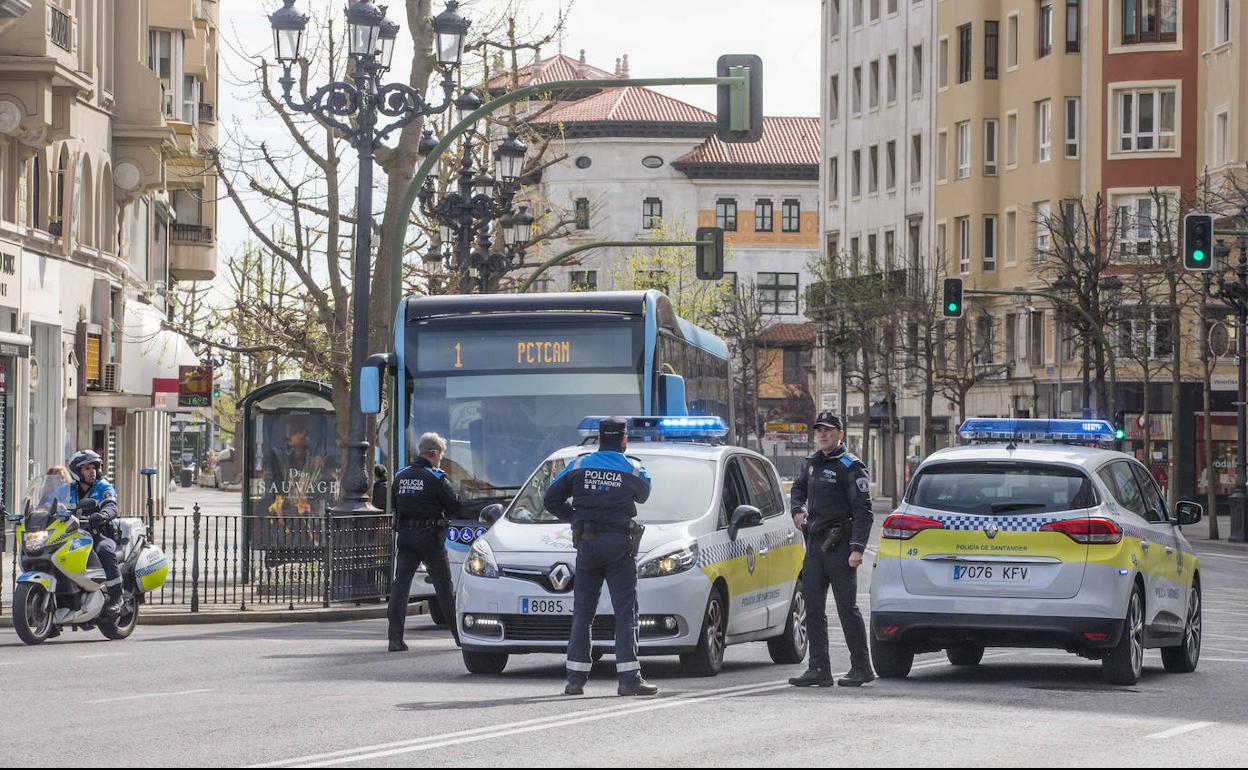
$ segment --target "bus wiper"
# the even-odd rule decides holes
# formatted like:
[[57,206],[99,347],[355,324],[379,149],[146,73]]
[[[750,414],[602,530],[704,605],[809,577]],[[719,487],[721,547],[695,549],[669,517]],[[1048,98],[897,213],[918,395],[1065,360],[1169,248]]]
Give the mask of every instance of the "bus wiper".
[[1047,503],[1039,502],[1011,502],[1007,503],[994,503],[991,507],[993,513],[998,513],[1036,508],[1043,508],[1047,506]]

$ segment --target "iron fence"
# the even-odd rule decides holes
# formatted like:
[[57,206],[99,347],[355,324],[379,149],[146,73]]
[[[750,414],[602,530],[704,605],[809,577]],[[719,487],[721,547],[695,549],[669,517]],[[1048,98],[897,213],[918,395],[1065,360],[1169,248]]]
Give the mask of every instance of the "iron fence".
[[[392,572],[393,534],[389,515],[280,517],[202,514],[197,504],[190,515],[168,516],[149,523],[153,543],[162,549],[170,562],[170,573],[163,587],[145,597],[148,605],[187,608],[194,613],[206,606],[246,609],[257,606],[283,606],[288,609],[317,604],[326,607],[335,602],[374,602],[388,597]],[[18,545],[10,533],[10,589],[18,570]],[[8,602],[0,594],[0,614]]]

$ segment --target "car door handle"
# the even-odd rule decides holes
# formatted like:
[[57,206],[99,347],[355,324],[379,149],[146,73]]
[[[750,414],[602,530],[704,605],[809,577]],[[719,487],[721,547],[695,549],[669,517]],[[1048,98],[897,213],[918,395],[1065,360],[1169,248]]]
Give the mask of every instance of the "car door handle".
[[1167,555],[1173,555],[1175,551],[1175,549],[1171,547],[1167,547],[1166,550]]
[[758,553],[760,557],[764,557],[768,554],[770,549],[768,548],[763,548],[758,551]]
[[1147,551],[1151,548],[1151,544],[1147,541],[1142,541],[1141,544],[1141,548],[1146,551]]

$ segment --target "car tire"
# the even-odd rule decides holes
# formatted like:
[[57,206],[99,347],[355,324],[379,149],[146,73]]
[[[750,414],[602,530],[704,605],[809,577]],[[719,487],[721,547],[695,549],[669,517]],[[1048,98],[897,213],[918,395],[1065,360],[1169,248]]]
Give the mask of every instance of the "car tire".
[[105,637],[111,640],[123,640],[127,638],[133,633],[137,626],[139,615],[139,606],[137,598],[132,597],[124,601],[121,614],[117,618],[107,619],[100,618],[98,628]]
[[1187,618],[1185,625],[1183,641],[1180,645],[1161,649],[1161,655],[1165,671],[1172,673],[1191,673],[1195,671],[1199,661],[1202,637],[1202,612],[1200,585],[1194,582],[1189,591],[1189,600]]
[[465,667],[469,673],[477,675],[497,675],[503,672],[509,660],[509,653],[474,652],[466,650],[461,650]]
[[985,650],[984,646],[968,644],[955,647],[946,648],[946,654],[949,661],[953,666],[962,667],[970,667],[977,666],[981,663]]
[[900,644],[878,640],[872,634],[870,642],[871,657],[876,674],[883,679],[905,679],[909,674],[914,662],[914,653]]
[[796,586],[782,635],[767,641],[769,654],[774,664],[793,665],[800,663],[805,659],[808,648],[808,639],[806,625],[806,605],[800,581]]
[[727,603],[720,589],[713,589],[708,599],[698,643],[694,651],[680,655],[682,668],[685,674],[696,677],[709,677],[717,675],[722,669],[726,645],[727,611]]
[[1144,643],[1144,600],[1140,589],[1136,585],[1130,596],[1121,638],[1116,646],[1105,654],[1102,661],[1103,677],[1107,684],[1122,686],[1131,686],[1137,683],[1143,671]]

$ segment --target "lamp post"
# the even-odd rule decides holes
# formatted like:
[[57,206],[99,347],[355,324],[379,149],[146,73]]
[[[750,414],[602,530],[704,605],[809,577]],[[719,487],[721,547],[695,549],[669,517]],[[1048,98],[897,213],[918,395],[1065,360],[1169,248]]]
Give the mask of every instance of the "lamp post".
[[[1082,328],[1084,324],[1080,324],[1081,375],[1082,383],[1082,402],[1081,413],[1083,418],[1088,420],[1091,416],[1090,395],[1090,365],[1089,334]],[[1074,279],[1067,275],[1062,275],[1053,284],[1052,289],[1067,302],[1073,302],[1075,297],[1076,284]]]
[[[437,64],[442,73],[443,104],[435,107],[427,102],[423,93],[403,83],[379,84],[380,77],[390,69],[399,26],[386,18],[385,9],[368,0],[358,0],[346,9],[350,60],[349,81],[332,81],[318,88],[304,101],[296,101],[293,91],[296,81],[291,69],[304,60],[308,17],[294,8],[295,0],[283,0],[283,6],[269,17],[274,36],[276,58],[284,70],[279,82],[286,106],[294,112],[313,116],[318,122],[341,133],[359,154],[353,279],[350,417],[344,456],[345,466],[341,501],[332,513],[341,514],[376,512],[369,502],[368,446],[363,415],[358,408],[359,371],[367,355],[368,320],[372,230],[374,153],[389,136],[418,119],[448,110],[455,85],[454,73],[461,65],[465,39],[470,23],[457,12],[458,0],[448,0],[445,10],[433,19]],[[386,126],[379,125],[382,116],[392,119]]]

